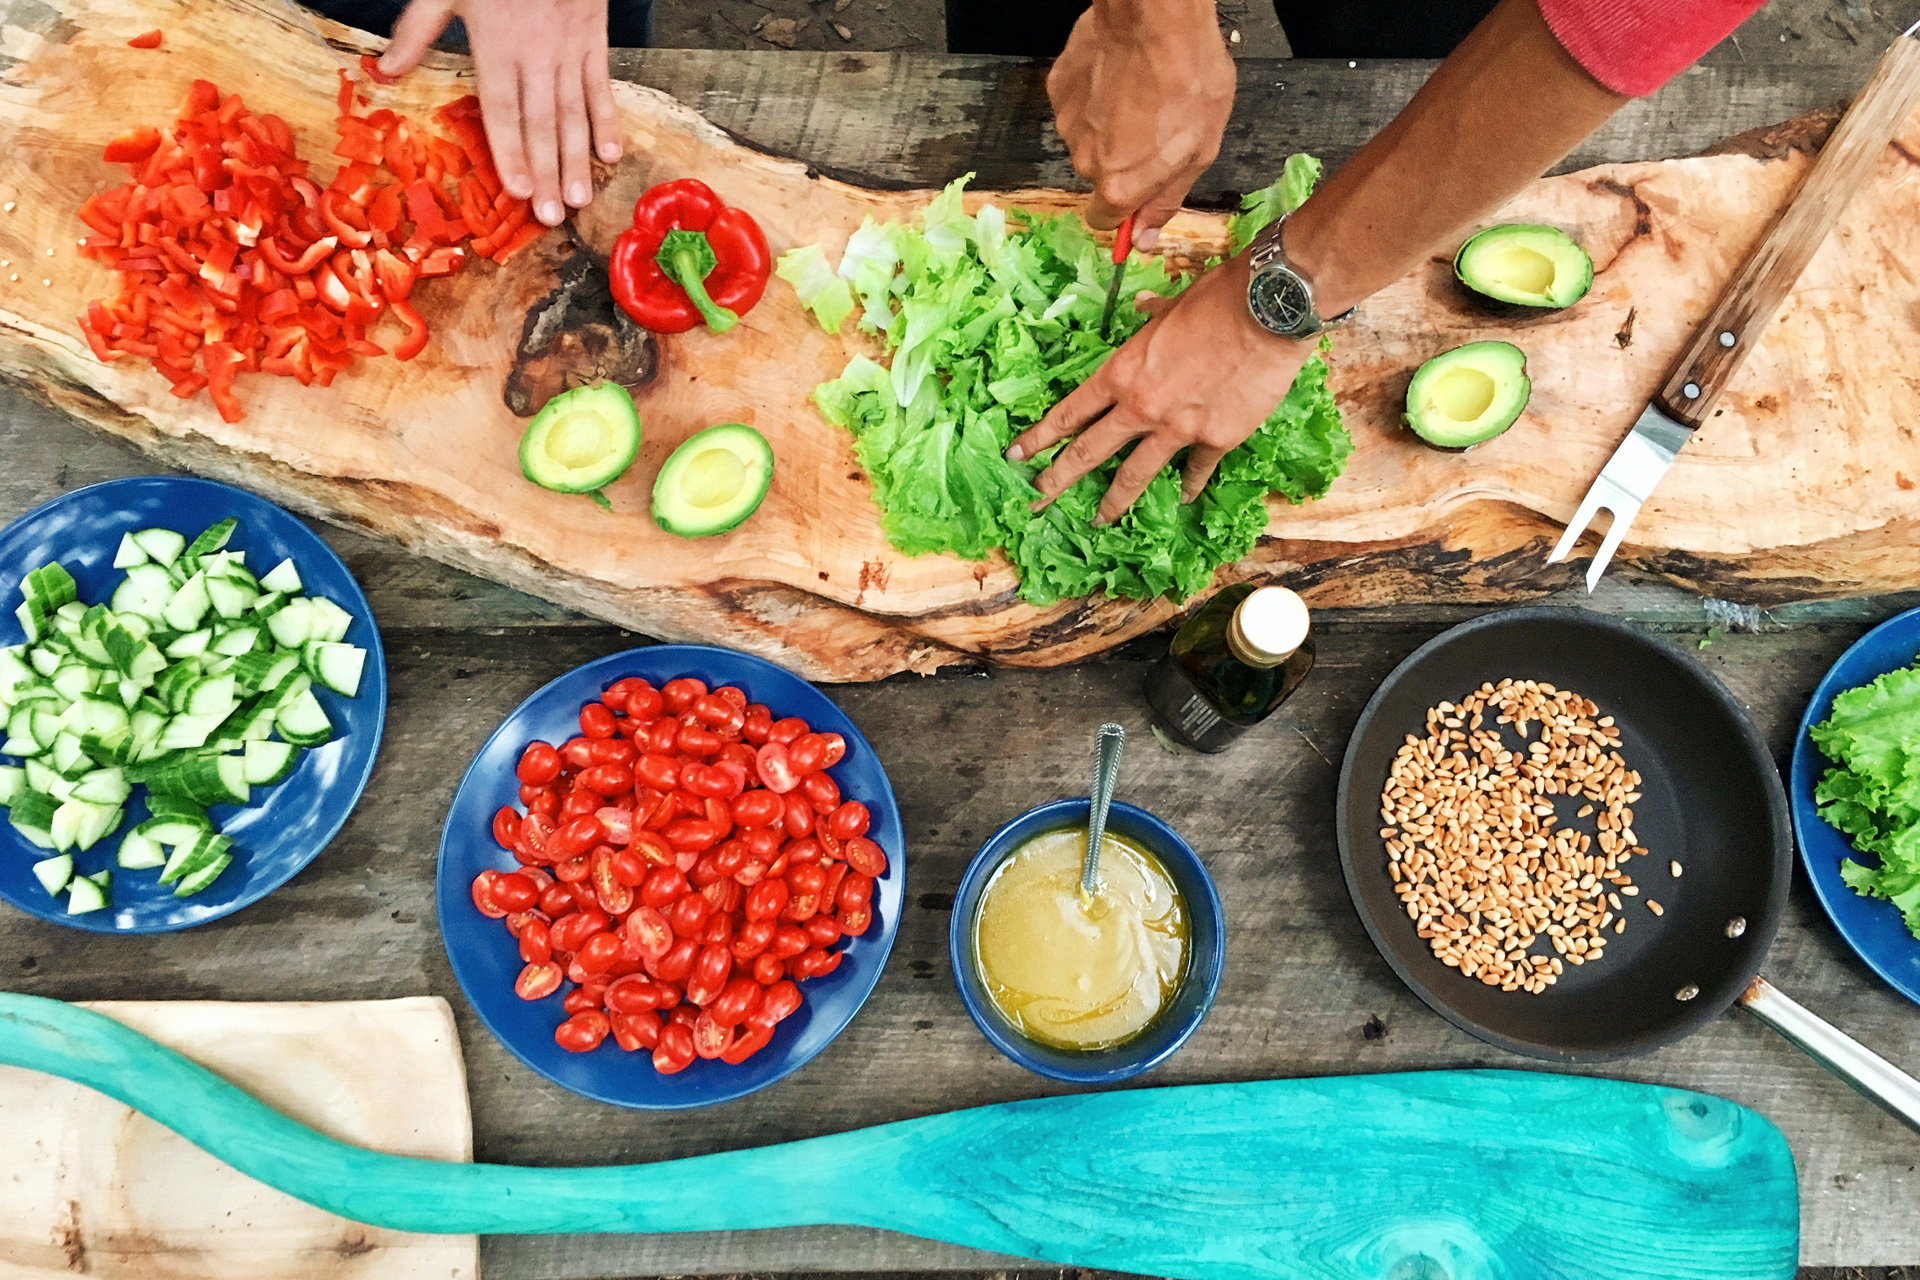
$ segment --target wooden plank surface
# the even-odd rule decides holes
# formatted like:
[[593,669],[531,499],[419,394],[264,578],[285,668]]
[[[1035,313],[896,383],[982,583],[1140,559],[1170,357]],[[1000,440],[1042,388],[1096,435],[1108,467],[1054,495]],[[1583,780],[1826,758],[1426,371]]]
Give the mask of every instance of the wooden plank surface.
[[[531,1076],[467,1013],[441,951],[430,900],[440,822],[463,762],[518,699],[576,663],[635,642],[622,632],[349,532],[325,529],[366,588],[388,641],[394,690],[389,736],[365,804],[328,852],[274,898],[213,926],[152,940],[95,938],[0,911],[0,983],[60,998],[344,999],[439,993],[454,1002],[466,1051],[479,1158],[551,1163],[659,1158],[768,1142],[1051,1090],[995,1054],[965,1018],[946,969],[947,897],[980,839],[1027,804],[1072,790],[1085,762],[1080,735],[1111,715],[1142,731],[1137,655],[1046,673],[953,674],[829,690],[872,738],[904,802],[913,902],[881,988],[847,1033],[809,1068],[753,1099],[678,1117],[627,1114],[581,1101]],[[1221,1002],[1194,1042],[1151,1078],[1156,1083],[1442,1066],[1527,1065],[1459,1034],[1404,991],[1367,942],[1340,881],[1330,828],[1335,765],[1362,703],[1395,661],[1472,607],[1423,605],[1321,615],[1322,663],[1294,703],[1232,756],[1208,762],[1164,756],[1141,741],[1123,773],[1122,794],[1165,815],[1197,845],[1219,879],[1231,922]],[[1912,1136],[1744,1015],[1733,1011],[1693,1039],[1609,1073],[1713,1091],[1764,1111],[1785,1130],[1800,1163],[1808,1264],[1896,1264],[1920,1259]],[[795,55],[642,53],[635,73],[679,86],[721,124],[767,145],[800,136],[814,164],[865,173],[1006,113],[1003,82],[1019,68],[972,58],[903,60],[886,87],[860,87]],[[1006,1266],[1012,1262],[879,1233],[814,1230],[732,1236],[487,1240],[482,1263],[489,1277],[581,1277],[731,1270],[888,1271]],[[1754,710],[1778,751],[1824,666],[1872,622],[1920,599],[1911,595],[1776,610],[1759,633],[1727,635],[1702,656]],[[1801,885],[1766,971],[1785,990],[1907,1068],[1920,1070],[1920,1016],[1847,952]],[[82,483],[150,469],[146,460],[10,393],[0,393],[0,435],[11,461],[0,478],[0,520]],[[1756,68],[1734,98],[1644,115],[1644,133],[1615,140],[1614,160],[1672,153],[1793,114],[1852,87]],[[1709,623],[1697,597],[1612,577],[1593,603],[1680,636],[1701,636]],[[796,134],[727,89],[756,76],[761,97],[811,103],[819,121]],[[1315,127],[1351,148],[1373,123],[1329,96]],[[1288,91],[1245,83],[1240,117],[1290,123]],[[1292,65],[1285,83],[1335,87],[1346,68]],[[1264,165],[1223,165],[1218,190],[1255,181]],[[1421,68],[1371,68],[1410,88]]]

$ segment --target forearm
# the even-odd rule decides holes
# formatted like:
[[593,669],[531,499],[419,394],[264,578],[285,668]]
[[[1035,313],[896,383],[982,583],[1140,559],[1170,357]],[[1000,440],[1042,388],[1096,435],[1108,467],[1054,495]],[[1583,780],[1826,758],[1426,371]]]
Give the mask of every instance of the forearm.
[[1440,67],[1403,111],[1293,215],[1286,228],[1285,253],[1314,284],[1317,308],[1324,315],[1336,314],[1405,275],[1440,246],[1485,217],[1562,158],[1629,99],[1601,85],[1566,51],[1543,20],[1534,0],[1504,0]]

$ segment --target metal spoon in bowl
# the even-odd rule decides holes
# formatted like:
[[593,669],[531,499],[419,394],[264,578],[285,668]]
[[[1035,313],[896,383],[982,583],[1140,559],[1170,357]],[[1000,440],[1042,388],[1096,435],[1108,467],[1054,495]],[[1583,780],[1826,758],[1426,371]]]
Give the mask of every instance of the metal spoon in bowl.
[[1126,736],[1123,726],[1111,722],[1101,725],[1096,734],[1092,790],[1090,794],[1089,828],[1081,886],[1082,904],[1090,904],[1099,887],[1098,866],[1109,809],[1117,780],[1117,771]]

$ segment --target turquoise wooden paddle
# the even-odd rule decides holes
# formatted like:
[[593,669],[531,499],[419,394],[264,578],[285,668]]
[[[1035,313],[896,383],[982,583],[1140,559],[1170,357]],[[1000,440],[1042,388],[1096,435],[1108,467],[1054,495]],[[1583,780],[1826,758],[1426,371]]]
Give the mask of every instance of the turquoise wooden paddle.
[[0,993],[0,1061],[81,1082],[138,1110],[255,1179],[331,1212],[372,1225],[421,1232],[496,1233],[717,1231],[834,1223],[881,1228],[1053,1262],[1203,1280],[1656,1280],[1792,1277],[1798,1256],[1797,1191],[1791,1155],[1780,1133],[1761,1115],[1704,1094],[1623,1082],[1527,1072],[1435,1072],[1106,1092],[988,1106],[782,1145],[638,1166],[569,1169],[443,1163],[386,1155],[341,1144],[288,1119],[176,1053],[102,1015],[48,999]]

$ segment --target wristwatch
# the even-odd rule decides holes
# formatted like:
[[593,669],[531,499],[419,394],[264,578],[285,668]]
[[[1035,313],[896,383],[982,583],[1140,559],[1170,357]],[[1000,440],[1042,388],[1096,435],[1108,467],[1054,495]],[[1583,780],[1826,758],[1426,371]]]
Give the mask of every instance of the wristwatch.
[[1287,214],[1261,230],[1250,243],[1249,261],[1248,308],[1254,319],[1275,335],[1296,340],[1306,339],[1347,320],[1353,313],[1354,307],[1330,318],[1322,318],[1316,310],[1311,283],[1287,260],[1282,243]]

